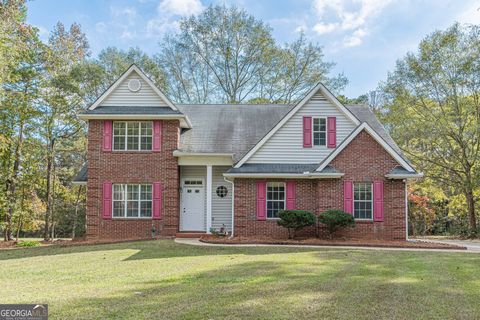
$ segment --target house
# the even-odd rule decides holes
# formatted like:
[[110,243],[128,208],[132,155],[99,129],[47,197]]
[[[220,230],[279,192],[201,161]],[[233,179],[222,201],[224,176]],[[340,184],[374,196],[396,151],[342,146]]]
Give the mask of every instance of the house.
[[[407,211],[406,188],[408,179],[420,177],[370,110],[363,106],[341,104],[322,84],[318,84],[297,105],[185,105],[172,103],[148,78],[139,68],[133,65],[79,117],[88,121],[88,161],[74,181],[87,186],[87,239],[127,239],[172,236],[184,232],[207,232],[223,229],[237,236],[258,236],[285,237],[287,231],[277,225],[278,211],[282,209],[303,209],[319,214],[329,209],[341,209],[354,215],[357,227],[343,231],[345,237],[387,240],[406,239]],[[312,228],[304,231],[305,235],[311,235],[316,231]]]

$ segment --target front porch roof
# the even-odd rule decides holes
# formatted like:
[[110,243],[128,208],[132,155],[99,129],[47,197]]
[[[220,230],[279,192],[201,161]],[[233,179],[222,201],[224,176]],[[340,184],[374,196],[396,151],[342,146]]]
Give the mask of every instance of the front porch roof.
[[89,164],[85,163],[77,174],[72,180],[72,182],[73,184],[84,185],[87,183],[88,177],[88,165]]
[[266,164],[245,164],[238,168],[231,168],[223,175],[226,177],[241,177],[246,178],[251,177],[253,178],[262,177],[295,178],[313,179],[330,178],[339,178],[345,174],[338,171],[333,167],[329,166],[325,167],[322,171],[316,172],[315,170],[318,166],[318,164],[280,164],[274,163]]

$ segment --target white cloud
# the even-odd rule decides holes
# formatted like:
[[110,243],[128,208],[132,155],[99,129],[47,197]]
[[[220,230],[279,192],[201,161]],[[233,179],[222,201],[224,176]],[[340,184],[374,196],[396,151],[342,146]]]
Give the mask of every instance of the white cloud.
[[200,0],[162,0],[158,6],[157,10],[160,15],[166,14],[169,15],[173,15],[186,16],[195,15],[200,13],[204,10],[204,6],[202,4]]
[[464,23],[478,24],[480,21],[480,2],[476,2],[468,6],[457,16],[455,20]]
[[178,29],[178,16],[183,17],[200,14],[205,8],[200,0],[162,0],[157,7],[157,16],[147,21],[146,28],[146,36],[149,38],[157,38],[169,31],[174,31]]
[[312,6],[317,16],[321,21],[313,26],[313,31],[320,35],[336,32],[341,32],[345,34],[344,41],[344,47],[350,47],[359,45],[363,42],[363,38],[368,34],[368,27],[371,21],[383,11],[393,0],[314,0]]
[[340,25],[336,23],[330,23],[326,24],[322,23],[317,23],[313,28],[314,31],[320,35],[323,34],[329,33],[334,31],[340,27]]

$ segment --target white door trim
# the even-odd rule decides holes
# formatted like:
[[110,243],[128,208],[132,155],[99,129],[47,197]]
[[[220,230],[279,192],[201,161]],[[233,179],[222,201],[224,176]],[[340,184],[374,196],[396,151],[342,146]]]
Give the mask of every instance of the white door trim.
[[[181,185],[182,191],[180,194],[180,209],[179,207],[180,224],[179,231],[206,231],[205,218],[205,181],[204,177],[192,176],[188,176],[190,177],[185,177],[181,178]],[[187,187],[198,188],[202,188],[204,192],[203,203],[203,213],[202,226],[203,227],[198,230],[186,230],[184,226],[184,220],[183,222],[184,217],[182,213],[183,212],[184,202],[183,204],[184,199],[183,190],[185,187],[185,181],[189,181],[187,180],[198,180],[202,181],[202,185],[201,186],[197,186],[193,185]]]
[[206,232],[211,234],[210,230],[212,225],[212,170],[212,165],[207,165],[206,168],[207,177],[206,182]]

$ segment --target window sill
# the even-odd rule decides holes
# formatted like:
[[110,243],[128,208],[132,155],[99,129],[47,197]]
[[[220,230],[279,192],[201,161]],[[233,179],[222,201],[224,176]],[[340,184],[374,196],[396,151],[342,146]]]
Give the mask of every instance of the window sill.
[[144,154],[157,153],[161,151],[145,150],[113,150],[111,151],[105,151],[107,152],[115,154]]
[[373,222],[373,219],[355,219],[355,223],[364,224],[373,224],[374,220]]
[[150,220],[154,219],[151,217],[112,217],[112,220],[130,220],[128,221],[133,220]]

